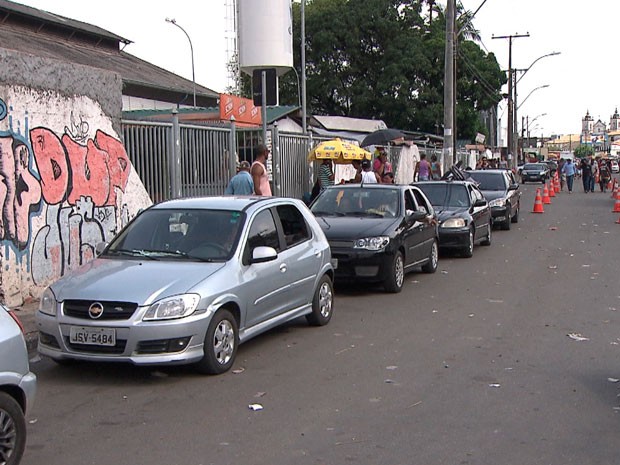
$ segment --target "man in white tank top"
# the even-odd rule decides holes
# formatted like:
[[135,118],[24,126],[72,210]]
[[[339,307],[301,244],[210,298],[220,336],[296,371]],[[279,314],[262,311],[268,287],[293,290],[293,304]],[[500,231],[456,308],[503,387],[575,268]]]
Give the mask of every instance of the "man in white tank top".
[[380,179],[378,173],[372,171],[372,165],[370,161],[366,159],[362,161],[361,184],[372,183],[380,183]]

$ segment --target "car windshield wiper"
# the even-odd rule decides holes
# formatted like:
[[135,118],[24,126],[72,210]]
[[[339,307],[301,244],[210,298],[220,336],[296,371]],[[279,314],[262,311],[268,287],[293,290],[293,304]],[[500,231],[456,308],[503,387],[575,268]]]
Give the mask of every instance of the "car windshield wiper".
[[165,251],[154,251],[152,252],[164,255],[180,256],[182,257],[203,262],[213,262],[215,259],[209,258],[201,257],[189,254],[186,252],[178,250],[169,250]]
[[118,255],[137,256],[144,257],[153,260],[159,260],[152,255],[151,251],[142,250],[138,249],[109,249],[106,253],[106,255]]

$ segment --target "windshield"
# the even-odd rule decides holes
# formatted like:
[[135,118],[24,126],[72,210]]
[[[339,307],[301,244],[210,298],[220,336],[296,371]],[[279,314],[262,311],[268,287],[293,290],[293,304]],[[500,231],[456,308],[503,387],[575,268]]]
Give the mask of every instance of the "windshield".
[[415,185],[417,185],[429,199],[433,207],[443,208],[448,207],[469,207],[470,205],[469,195],[465,186],[461,184],[443,183],[420,183]]
[[491,191],[502,191],[506,189],[505,180],[505,176],[501,173],[475,172],[468,172],[469,176],[479,183],[478,187],[482,190]]
[[230,258],[234,252],[245,216],[244,212],[200,209],[177,210],[149,209],[141,214],[116,237],[102,256],[117,256],[144,258],[159,260],[171,259],[177,260],[222,261]]
[[547,166],[543,164],[525,164],[523,168],[525,170],[533,170],[533,171],[537,170],[542,171],[547,169]]
[[351,188],[343,189],[335,187],[325,190],[317,199],[312,206],[311,210],[315,216],[363,216],[393,218],[397,217],[400,213],[400,190],[398,189]]

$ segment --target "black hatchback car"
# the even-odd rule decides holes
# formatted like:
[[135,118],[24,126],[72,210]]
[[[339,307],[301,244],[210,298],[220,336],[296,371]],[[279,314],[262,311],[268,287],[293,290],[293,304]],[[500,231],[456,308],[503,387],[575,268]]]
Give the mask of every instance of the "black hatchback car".
[[510,230],[512,223],[517,223],[520,209],[520,201],[521,193],[519,189],[519,185],[511,171],[497,169],[499,170],[480,170],[468,171],[467,173],[473,180],[477,182],[480,190],[489,203],[493,220],[493,224],[498,226],[505,230]]
[[538,163],[526,163],[523,167],[521,171],[521,179],[522,183],[529,182],[541,182],[544,184],[550,176],[550,170],[548,165],[542,161]]
[[348,184],[332,186],[324,190],[311,205],[311,210],[328,239],[335,268],[335,281],[366,282],[380,282],[388,292],[400,292],[403,286],[405,273],[419,266],[424,272],[435,273],[438,263],[438,235],[434,211],[430,202],[418,188],[409,186],[388,184]]
[[489,205],[474,181],[462,180],[442,180],[436,181],[419,182],[411,184],[420,188],[431,202],[437,214],[439,222],[439,247],[445,249],[457,249],[464,257],[472,257],[475,244],[491,245],[492,218]]

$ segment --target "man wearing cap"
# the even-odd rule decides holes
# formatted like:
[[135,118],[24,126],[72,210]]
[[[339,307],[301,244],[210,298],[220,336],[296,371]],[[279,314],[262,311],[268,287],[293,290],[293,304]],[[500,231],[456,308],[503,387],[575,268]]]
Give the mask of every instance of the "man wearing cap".
[[361,184],[368,183],[380,183],[381,181],[378,173],[372,170],[372,165],[370,160],[365,159],[362,162]]
[[239,163],[238,168],[238,173],[232,177],[225,191],[225,195],[250,195],[254,194],[254,183],[250,171],[250,163],[244,160]]

